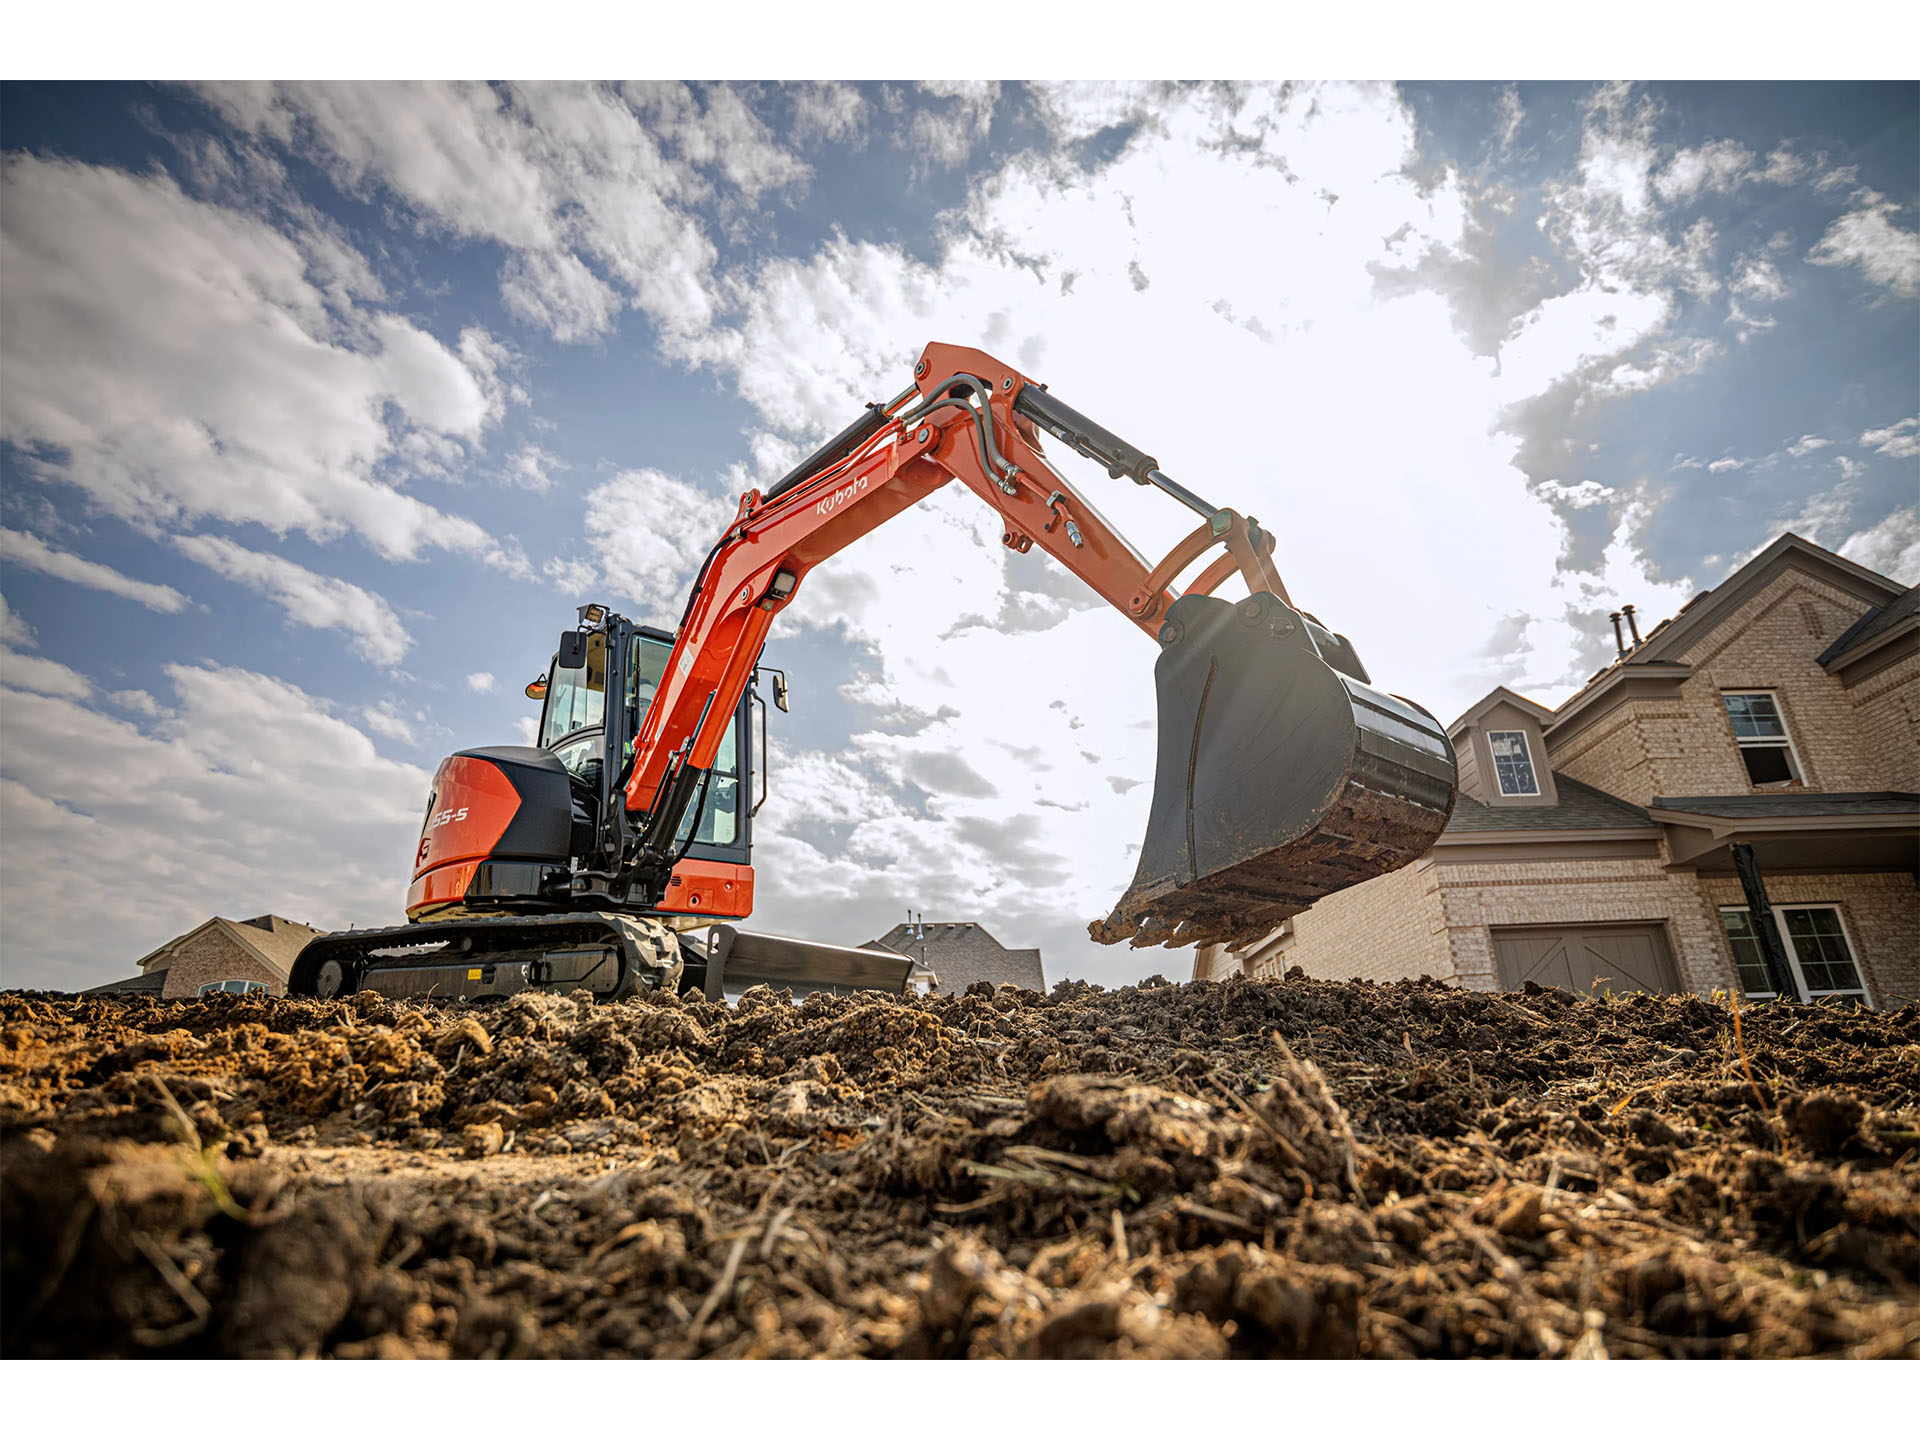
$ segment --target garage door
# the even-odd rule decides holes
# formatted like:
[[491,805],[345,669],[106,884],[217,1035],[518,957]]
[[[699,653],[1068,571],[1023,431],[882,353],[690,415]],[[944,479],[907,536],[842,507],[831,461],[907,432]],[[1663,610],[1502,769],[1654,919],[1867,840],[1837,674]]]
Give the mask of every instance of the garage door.
[[1494,927],[1491,933],[1502,987],[1516,990],[1526,981],[1586,993],[1672,992],[1679,988],[1663,925],[1656,923],[1596,926],[1526,927]]

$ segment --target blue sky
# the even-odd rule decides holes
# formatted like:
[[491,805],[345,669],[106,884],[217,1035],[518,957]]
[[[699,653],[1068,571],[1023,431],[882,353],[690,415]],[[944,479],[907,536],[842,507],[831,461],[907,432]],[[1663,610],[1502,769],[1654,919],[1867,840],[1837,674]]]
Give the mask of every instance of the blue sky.
[[[0,880],[7,984],[93,984],[205,915],[275,912],[324,926],[397,920],[428,775],[449,750],[520,737],[535,710],[519,693],[584,600],[667,619],[733,502],[904,381],[929,339],[996,350],[1160,458],[1171,474],[1269,524],[1294,595],[1354,640],[1379,682],[1450,718],[1496,683],[1553,704],[1611,653],[1606,612],[1628,601],[1655,622],[1787,528],[1911,584],[1919,580],[1920,86],[1739,83],[1656,85],[936,85],[549,86],[9,84],[0,89],[0,728]],[[1008,945],[1041,945],[1049,970],[1111,982],[1188,968],[1188,955],[1103,951],[1083,935],[1130,879],[1152,773],[1152,647],[1042,556],[1005,553],[991,515],[966,493],[940,493],[812,576],[766,653],[794,677],[795,714],[776,718],[773,793],[758,830],[762,927],[858,943],[914,910],[985,921]],[[1067,459],[1061,466],[1149,553],[1184,533],[1183,512]]]

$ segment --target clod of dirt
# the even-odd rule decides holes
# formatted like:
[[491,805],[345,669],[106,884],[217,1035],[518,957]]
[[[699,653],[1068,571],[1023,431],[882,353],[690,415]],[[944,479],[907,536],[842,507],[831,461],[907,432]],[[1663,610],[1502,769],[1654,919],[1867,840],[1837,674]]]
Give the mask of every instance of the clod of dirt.
[[1814,1155],[1821,1158],[1836,1158],[1857,1135],[1867,1112],[1861,1101],[1854,1096],[1831,1090],[1821,1090],[1807,1095],[1790,1097],[1782,1104],[1782,1114],[1793,1136]]

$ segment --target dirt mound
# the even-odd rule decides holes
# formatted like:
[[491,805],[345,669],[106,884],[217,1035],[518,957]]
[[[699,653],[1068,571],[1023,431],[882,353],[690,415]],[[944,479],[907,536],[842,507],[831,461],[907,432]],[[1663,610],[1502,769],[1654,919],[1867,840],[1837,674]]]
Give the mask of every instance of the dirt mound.
[[1296,980],[1102,989],[1082,983],[914,1000],[750,993],[734,1008],[660,995],[609,1005],[532,994],[493,1006],[211,998],[189,1002],[0,995],[0,1218],[6,1355],[1311,1356],[1920,1354],[1920,1008],[1881,1013],[1772,1004],[1740,1014],[1698,998],[1465,993],[1428,982],[1344,985]]

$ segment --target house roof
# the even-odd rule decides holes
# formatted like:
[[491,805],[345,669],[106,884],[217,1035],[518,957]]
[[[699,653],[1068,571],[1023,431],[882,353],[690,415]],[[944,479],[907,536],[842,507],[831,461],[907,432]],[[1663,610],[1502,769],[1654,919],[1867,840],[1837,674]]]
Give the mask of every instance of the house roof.
[[1920,793],[1883,791],[1879,792],[1778,792],[1758,794],[1685,797],[1654,797],[1650,808],[1658,811],[1731,820],[1771,818],[1806,818],[1839,816],[1910,815],[1920,821]]
[[1903,587],[1891,580],[1790,532],[1784,533],[1716,587],[1695,597],[1675,616],[1656,625],[1629,657],[1629,662],[1672,658],[1729,610],[1746,601],[1771,581],[1778,570],[1792,564],[1872,605],[1881,607],[1901,595]]
[[1542,724],[1550,722],[1553,717],[1552,710],[1520,695],[1504,686],[1498,686],[1474,704],[1447,727],[1450,735],[1471,723],[1489,710],[1502,703],[1512,705]]
[[1043,992],[1046,984],[1039,949],[1007,949],[977,922],[927,922],[919,926],[899,925],[869,944],[923,962],[934,971],[942,994],[962,994],[970,984],[983,980],[993,985],[1009,984]]
[[[1605,694],[1628,681],[1652,683],[1687,678],[1692,672],[1678,657],[1729,613],[1761,591],[1785,568],[1796,568],[1875,607],[1886,607],[1903,596],[1903,588],[1893,581],[1789,532],[1780,536],[1717,586],[1693,597],[1673,616],[1658,623],[1630,653],[1609,663],[1556,709],[1551,725],[1561,736],[1578,729],[1599,712],[1593,708]],[[1585,711],[1586,718],[1570,724]]]
[[1441,838],[1459,834],[1531,830],[1626,830],[1651,828],[1655,823],[1645,810],[1556,771],[1553,775],[1558,803],[1546,805],[1490,806],[1462,793]]
[[160,995],[163,990],[168,972],[163,968],[83,990],[80,994],[91,995],[120,993]]
[[1908,589],[1896,599],[1864,615],[1836,639],[1817,659],[1822,666],[1831,666],[1851,651],[1868,645],[1908,621],[1920,619],[1920,585]]
[[168,960],[181,946],[212,928],[226,935],[251,953],[266,967],[284,980],[289,975],[293,961],[308,940],[325,932],[269,914],[237,922],[217,916],[160,946],[139,961],[140,968],[150,974],[163,961]]

